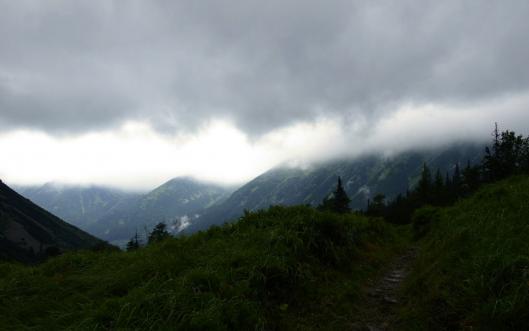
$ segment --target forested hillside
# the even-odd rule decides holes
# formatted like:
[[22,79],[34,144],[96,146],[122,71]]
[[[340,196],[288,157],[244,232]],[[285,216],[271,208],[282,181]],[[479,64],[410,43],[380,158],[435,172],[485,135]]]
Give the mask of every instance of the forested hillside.
[[352,160],[342,160],[320,164],[315,164],[306,169],[294,168],[281,168],[273,169],[256,178],[233,193],[225,202],[206,210],[200,218],[193,222],[187,231],[192,232],[205,229],[213,224],[221,224],[226,221],[232,220],[242,215],[244,210],[255,210],[267,208],[271,205],[288,205],[305,204],[316,206],[333,190],[338,176],[342,178],[345,189],[351,200],[350,206],[354,209],[365,209],[369,199],[373,199],[378,193],[384,193],[387,199],[391,199],[400,194],[405,194],[407,190],[412,188],[419,182],[424,163],[434,170],[439,169],[444,176],[447,172],[452,174],[457,164],[480,163],[484,152],[484,145],[464,144],[436,150],[406,152],[390,157],[373,156]]

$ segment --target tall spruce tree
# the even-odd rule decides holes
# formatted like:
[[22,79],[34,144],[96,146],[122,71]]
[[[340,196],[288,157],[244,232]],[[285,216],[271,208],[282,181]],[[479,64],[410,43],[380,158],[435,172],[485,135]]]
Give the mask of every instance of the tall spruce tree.
[[476,190],[480,186],[481,182],[481,172],[479,166],[472,166],[469,159],[467,165],[462,174],[463,178],[463,190],[466,195]]
[[434,183],[434,186],[437,188],[439,188],[443,187],[444,183],[444,181],[443,177],[441,173],[441,170],[438,168],[436,172]]
[[445,201],[445,190],[444,181],[443,177],[439,168],[438,168],[436,172],[436,173],[433,185],[433,189],[434,195],[433,199],[435,204],[443,204]]
[[334,198],[333,196],[334,204],[334,211],[335,211],[339,213],[347,213],[351,211],[349,204],[351,201],[344,189],[342,183],[341,177],[338,177],[338,181],[336,189],[334,192]]
[[419,200],[423,203],[427,203],[431,202],[432,183],[432,179],[431,172],[426,163],[424,163],[423,168],[416,192],[417,192]]
[[332,195],[324,199],[317,209],[323,210],[330,211],[338,213],[347,213],[351,211],[349,204],[351,200],[349,198],[343,187],[342,182],[340,177],[338,177],[338,182],[335,191],[333,191]]
[[516,174],[526,171],[526,157],[528,148],[528,140],[520,135],[516,135],[515,132],[509,130],[499,133],[496,125],[494,132],[494,140],[492,148],[486,148],[486,154],[483,161],[484,172],[488,181],[494,181]]

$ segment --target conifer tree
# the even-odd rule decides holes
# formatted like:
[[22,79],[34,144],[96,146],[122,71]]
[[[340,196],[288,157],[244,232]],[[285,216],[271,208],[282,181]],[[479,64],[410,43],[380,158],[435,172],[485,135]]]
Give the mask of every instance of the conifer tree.
[[436,174],[434,182],[434,187],[438,189],[442,188],[444,185],[444,181],[443,177],[439,168],[438,168],[436,172]]
[[135,236],[130,239],[127,243],[126,250],[129,251],[135,250],[140,248],[140,242],[139,237],[137,232],[136,230]]
[[445,199],[444,196],[445,189],[443,177],[439,168],[438,167],[435,177],[433,187],[434,197],[435,203],[439,204],[443,204]]
[[445,179],[445,186],[447,190],[449,190],[452,184],[450,177],[448,172],[446,172]]
[[431,174],[430,170],[426,164],[425,162],[423,165],[423,169],[421,175],[416,191],[421,202],[426,203],[430,202],[431,198],[432,186],[432,181]]
[[342,185],[342,182],[341,177],[338,177],[338,181],[336,189],[334,192],[334,198],[333,196],[334,204],[334,211],[335,211],[339,213],[347,213],[351,211],[349,204],[351,201],[344,189]]
[[523,143],[521,153],[521,171],[526,174],[529,173],[529,137],[528,137],[523,140]]
[[476,166],[471,166],[470,159],[469,161],[468,159],[466,168],[463,171],[463,187],[466,194],[467,194],[476,190],[479,186],[481,182],[481,178],[480,167]]
[[461,173],[459,163],[456,163],[453,176],[452,179],[452,184],[454,191],[458,192],[460,188],[461,184]]
[[153,229],[150,233],[148,237],[148,243],[150,244],[161,241],[170,236],[169,232],[166,229],[166,224],[162,222],[159,222]]
[[520,172],[524,170],[525,157],[528,146],[528,140],[521,135],[517,135],[513,132],[508,130],[500,133],[496,124],[493,136],[494,138],[492,148],[486,148],[486,154],[483,160],[483,166],[486,180],[491,181],[495,181]]
[[[386,204],[384,211],[384,218],[393,223],[409,222],[415,209],[430,203],[443,205],[454,202],[460,197],[465,196],[475,191],[484,183],[488,181],[495,181],[511,175],[522,173],[529,173],[529,138],[518,135],[511,131],[505,131],[500,133],[496,124],[493,134],[492,146],[486,149],[486,153],[479,165],[472,165],[468,160],[466,168],[461,171],[459,163],[455,163],[452,179],[447,171],[444,182],[438,169],[432,183],[432,174],[425,163],[418,184],[412,192],[407,191],[405,197],[399,196]],[[368,205],[368,210],[373,214],[376,204],[371,201]]]
[[499,169],[499,155],[500,137],[498,129],[498,125],[499,124],[495,123],[495,128],[493,132],[493,143],[491,149],[487,146],[485,149],[485,155],[483,161],[483,167],[486,173],[487,180],[491,181],[495,179],[498,175]]
[[322,202],[318,207],[318,209],[323,210],[331,211],[339,213],[347,213],[351,211],[349,204],[351,200],[349,198],[343,187],[342,182],[340,177],[338,177],[338,181],[337,186],[335,190],[330,197],[325,198]]

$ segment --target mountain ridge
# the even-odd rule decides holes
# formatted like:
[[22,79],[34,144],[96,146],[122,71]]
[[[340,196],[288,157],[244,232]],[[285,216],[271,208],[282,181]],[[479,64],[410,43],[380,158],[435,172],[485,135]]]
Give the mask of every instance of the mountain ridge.
[[[116,198],[116,191],[97,194],[94,197],[107,197],[111,200],[104,212],[94,213],[89,223],[80,225],[83,229],[100,238],[122,245],[138,231],[142,236],[158,222],[166,222],[173,233],[181,232],[190,233],[240,217],[245,209],[252,210],[264,209],[272,205],[292,205],[305,204],[316,206],[333,190],[338,176],[342,177],[345,189],[352,201],[350,206],[356,209],[364,208],[375,194],[382,192],[390,199],[414,186],[419,177],[423,163],[429,164],[434,171],[437,167],[444,172],[452,172],[456,162],[479,162],[485,148],[480,144],[462,143],[439,149],[410,151],[391,156],[369,155],[355,160],[336,160],[323,163],[316,163],[304,168],[283,166],[273,168],[234,190],[188,177],[177,177],[169,180],[145,194],[123,194]],[[39,201],[39,205],[53,211],[69,222],[68,214],[54,208],[52,203]],[[81,206],[76,206],[78,214]]]
[[389,157],[373,155],[353,160],[339,160],[313,165],[305,169],[288,167],[281,167],[272,169],[258,176],[238,189],[224,202],[205,211],[204,215],[191,224],[185,232],[190,233],[206,229],[212,225],[218,225],[242,216],[245,210],[253,211],[267,208],[271,205],[288,205],[307,204],[313,206],[318,205],[335,187],[338,176],[342,178],[345,189],[351,199],[351,207],[358,209],[365,208],[368,200],[378,193],[384,192],[387,198],[393,198],[414,186],[418,180],[423,164],[428,164],[434,170],[438,168],[443,172],[452,172],[456,164],[468,161],[472,163],[480,162],[484,151],[484,146],[480,144],[467,143],[465,144],[456,144],[442,149],[410,151]]
[[[109,240],[128,240],[137,231],[142,231],[153,226],[157,223],[164,222],[169,225],[170,230],[177,231],[182,223],[194,218],[205,209],[227,197],[230,191],[223,187],[199,181],[189,177],[175,177],[142,196],[138,198],[131,204],[106,215],[97,222],[96,233]],[[126,237],[121,233],[127,232]]]
[[103,241],[62,220],[46,210],[38,206],[12,189],[0,180],[0,246],[2,250],[0,258],[17,260],[23,262],[35,262],[46,257],[63,251],[75,249],[86,249],[109,246]]
[[176,232],[179,227],[183,227],[200,212],[210,206],[222,201],[231,192],[229,188],[200,181],[190,177],[176,177],[167,181],[150,191],[142,193],[127,192],[108,187],[93,185],[65,185],[54,183],[47,183],[41,186],[25,187],[21,186],[17,187],[17,191],[40,206],[56,214],[67,221],[100,238],[114,242],[120,246],[138,231],[141,233],[160,222],[167,222]]

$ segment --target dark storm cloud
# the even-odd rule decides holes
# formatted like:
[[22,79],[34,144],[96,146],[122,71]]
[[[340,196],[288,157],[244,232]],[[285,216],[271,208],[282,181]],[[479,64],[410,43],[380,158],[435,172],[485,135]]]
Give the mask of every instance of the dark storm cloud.
[[160,129],[191,128],[210,118],[225,118],[233,121],[248,133],[259,133],[300,120],[310,120],[321,115],[342,115],[376,120],[394,109],[401,102],[473,103],[492,97],[529,91],[529,43],[526,38],[529,31],[529,1],[391,1],[293,0],[112,1],[108,0],[64,1],[0,1],[0,125],[15,127],[36,127],[52,132],[89,130],[120,123],[126,120],[149,120]]

